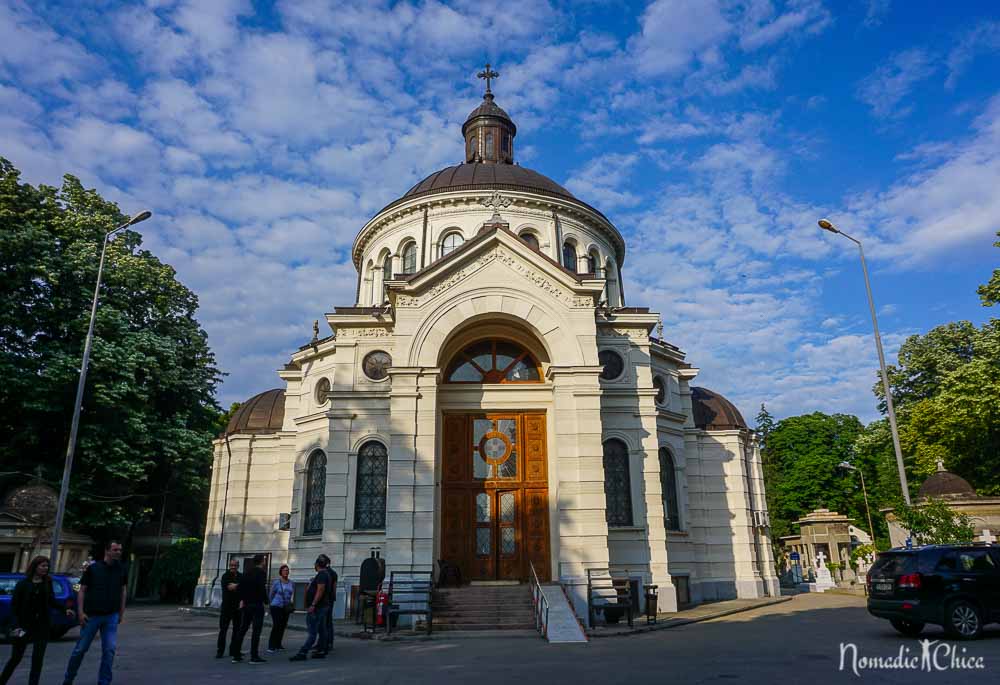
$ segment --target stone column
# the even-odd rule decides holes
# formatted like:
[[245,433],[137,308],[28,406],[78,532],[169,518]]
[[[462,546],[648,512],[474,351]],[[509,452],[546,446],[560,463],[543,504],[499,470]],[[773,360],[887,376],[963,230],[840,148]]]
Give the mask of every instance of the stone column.
[[397,367],[390,370],[392,389],[390,399],[390,443],[388,468],[387,514],[384,553],[388,571],[429,571],[433,569],[434,497],[436,438],[436,369],[424,369],[416,367]]
[[586,617],[586,568],[607,568],[609,564],[608,535],[605,510],[601,408],[600,404],[601,392],[598,380],[601,366],[552,367],[547,372],[554,386],[551,446],[555,448],[549,459],[557,474],[556,486],[550,494],[550,507],[554,537],[553,557],[557,562],[556,575],[565,587],[580,617]]

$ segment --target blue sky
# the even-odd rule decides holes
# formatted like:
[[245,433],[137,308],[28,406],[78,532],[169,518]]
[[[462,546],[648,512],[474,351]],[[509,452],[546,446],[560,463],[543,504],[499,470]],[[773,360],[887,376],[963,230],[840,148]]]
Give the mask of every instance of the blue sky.
[[991,244],[1000,225],[1000,5],[984,2],[658,0],[654,2],[436,1],[341,3],[301,0],[273,3],[244,0],[59,3],[0,1],[0,151],[33,183],[56,184],[70,172],[130,212],[149,207],[156,215],[141,227],[146,242],[201,299],[200,317],[227,378],[219,395],[224,405],[281,383],[273,373],[311,334],[311,321],[355,296],[349,245],[366,219],[426,175],[462,159],[461,123],[482,95],[475,74],[487,58],[498,68],[497,100],[518,123],[518,161],[550,176],[610,216],[629,242],[624,272],[628,301],[663,312],[666,336],[702,371],[698,383],[727,394],[750,417],[764,401],[778,417],[816,410],[875,418],[875,355],[857,254],[851,243],[819,232],[815,220],[824,215],[866,243],[887,351],[892,355],[904,337],[956,319],[985,320],[975,292],[1000,259]]

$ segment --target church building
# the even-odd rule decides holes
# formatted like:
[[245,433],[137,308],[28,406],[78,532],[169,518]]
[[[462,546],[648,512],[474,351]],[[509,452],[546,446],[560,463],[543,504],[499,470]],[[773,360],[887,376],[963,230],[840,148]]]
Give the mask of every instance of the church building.
[[326,553],[340,576],[335,614],[343,617],[362,561],[377,547],[389,571],[436,571],[442,561],[458,568],[463,581],[559,582],[585,622],[587,569],[604,569],[659,588],[659,611],[716,599],[753,598],[777,594],[759,452],[754,435],[735,406],[715,392],[693,385],[698,372],[681,349],[665,340],[657,313],[629,304],[622,274],[627,242],[606,215],[549,178],[516,163],[516,124],[495,101],[488,79],[484,99],[463,124],[464,161],[432,173],[371,218],[356,235],[351,255],[358,274],[355,299],[324,315],[326,336],[318,331],[277,372],[278,386],[243,402],[215,446],[203,561],[195,604],[219,603],[219,579],[229,559],[268,555],[270,578],[286,563],[301,594],[318,554]]

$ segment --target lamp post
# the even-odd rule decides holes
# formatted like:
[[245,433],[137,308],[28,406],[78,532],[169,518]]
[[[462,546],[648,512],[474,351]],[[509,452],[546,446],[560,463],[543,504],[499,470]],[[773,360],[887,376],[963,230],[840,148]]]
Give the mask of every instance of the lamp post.
[[100,287],[107,247],[110,239],[117,232],[147,219],[151,216],[151,211],[143,211],[129,219],[128,221],[109,232],[104,236],[97,278],[92,305],[88,330],[86,337],[73,414],[72,421],[55,521],[53,528],[50,555],[50,563],[53,573],[57,570],[58,552],[77,438],[80,417],[91,348]]
[[872,318],[874,334],[877,350],[883,387],[887,405],[887,410],[901,487],[903,499],[908,507],[911,503],[899,438],[895,413],[885,362],[881,338],[877,322],[876,311],[873,299],[867,267],[861,242],[855,238],[841,231],[826,219],[820,219],[817,224],[823,229],[835,234],[841,235],[855,243],[858,247],[862,266],[868,301]]
[[872,522],[866,488],[862,471],[848,462],[843,460],[839,465],[839,468],[852,471],[856,471],[860,476],[866,511],[866,515],[869,526],[869,532],[871,536],[873,544],[875,540],[875,534]]

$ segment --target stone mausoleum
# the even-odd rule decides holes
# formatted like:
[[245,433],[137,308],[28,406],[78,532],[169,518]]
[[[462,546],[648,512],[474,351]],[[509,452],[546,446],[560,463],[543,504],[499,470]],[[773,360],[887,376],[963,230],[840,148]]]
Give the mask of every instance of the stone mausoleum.
[[717,393],[692,385],[699,371],[657,329],[658,314],[628,303],[621,270],[627,251],[622,235],[603,213],[546,176],[515,163],[516,123],[487,93],[462,126],[465,160],[430,175],[372,217],[356,236],[351,253],[358,275],[355,301],[325,314],[326,336],[316,332],[277,373],[280,386],[246,400],[216,443],[204,552],[196,603],[219,603],[219,577],[229,558],[267,554],[271,577],[286,562],[301,594],[318,553],[328,553],[340,577],[335,615],[345,615],[362,560],[378,547],[389,571],[436,570],[440,559],[459,567],[463,581],[529,581],[533,570],[542,581],[562,583],[581,617],[585,617],[586,570],[603,568],[658,587],[660,611],[714,599],[760,597],[777,593],[757,441],[735,406]]

